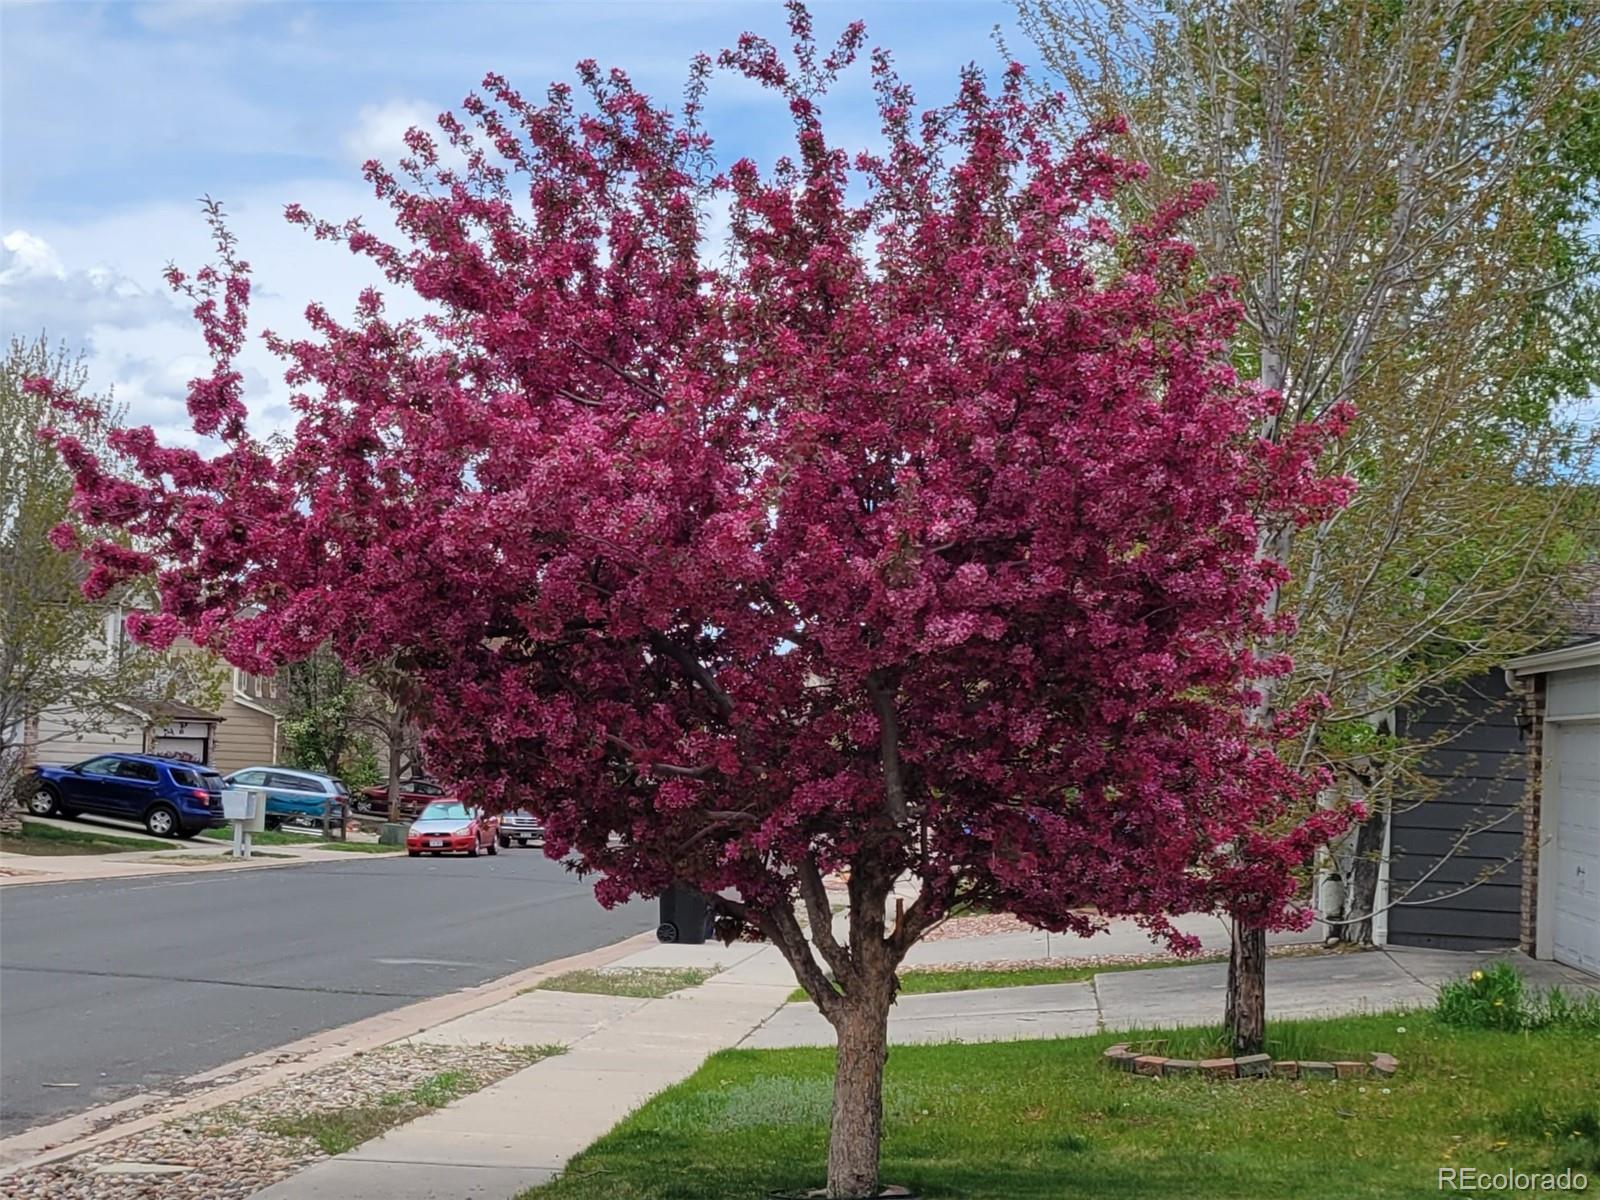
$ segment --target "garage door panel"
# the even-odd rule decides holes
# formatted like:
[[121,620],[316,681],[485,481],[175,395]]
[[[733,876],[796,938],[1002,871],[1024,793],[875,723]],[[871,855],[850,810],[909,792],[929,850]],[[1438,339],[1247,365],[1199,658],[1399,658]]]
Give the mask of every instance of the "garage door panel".
[[1552,955],[1556,960],[1600,975],[1600,723],[1584,722],[1554,727],[1555,815],[1551,857],[1554,874],[1552,926]]

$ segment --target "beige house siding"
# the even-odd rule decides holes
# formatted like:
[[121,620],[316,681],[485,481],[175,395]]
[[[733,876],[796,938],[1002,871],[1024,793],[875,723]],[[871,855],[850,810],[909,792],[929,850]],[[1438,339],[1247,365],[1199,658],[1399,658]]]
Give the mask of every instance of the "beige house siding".
[[213,752],[213,765],[219,772],[226,774],[252,766],[273,764],[277,758],[277,718],[242,704],[230,696],[216,709],[224,719],[218,727]]
[[29,744],[32,761],[47,764],[74,764],[103,753],[139,753],[145,749],[145,731],[143,722],[131,716],[121,720],[99,723],[100,729],[79,729],[82,721],[78,714],[53,710],[39,714]]
[[[103,753],[147,753],[156,733],[171,720],[197,720],[209,728],[212,715],[194,709],[177,718],[154,711],[148,719],[130,712],[110,720],[87,722],[81,714],[64,709],[39,714],[25,734],[24,753],[29,761],[50,764],[73,764]],[[225,699],[215,710],[217,720],[211,742],[209,765],[224,773],[277,761],[280,752],[278,707],[280,688],[276,679],[232,669],[224,688]],[[108,609],[106,623],[107,645],[122,635],[122,609]],[[196,649],[186,639],[179,639],[177,649]]]

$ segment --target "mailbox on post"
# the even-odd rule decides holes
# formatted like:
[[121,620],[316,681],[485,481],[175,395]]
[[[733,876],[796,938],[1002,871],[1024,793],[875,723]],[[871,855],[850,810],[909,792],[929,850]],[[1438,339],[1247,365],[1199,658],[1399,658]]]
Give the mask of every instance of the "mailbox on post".
[[232,856],[248,859],[251,849],[251,833],[265,830],[267,799],[265,791],[243,788],[225,788],[222,793],[223,816],[231,823],[233,831]]

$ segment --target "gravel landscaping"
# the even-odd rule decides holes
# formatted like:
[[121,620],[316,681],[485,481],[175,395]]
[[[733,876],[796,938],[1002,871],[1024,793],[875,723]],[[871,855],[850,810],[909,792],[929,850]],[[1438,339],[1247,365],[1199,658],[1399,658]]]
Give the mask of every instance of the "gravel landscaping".
[[950,917],[922,935],[920,941],[940,941],[991,935],[1019,933],[1036,933],[1040,931],[1007,912]]
[[[328,1156],[311,1131],[319,1114],[336,1121],[347,1114],[390,1110],[397,1118],[389,1123],[362,1121],[367,1137],[428,1111],[432,1105],[487,1086],[562,1048],[490,1045],[468,1046],[417,1046],[401,1043],[353,1056],[237,1102],[171,1120],[158,1127],[102,1145],[69,1160],[4,1178],[0,1190],[11,1200],[240,1200]],[[309,1131],[295,1136],[271,1131],[304,1127]],[[439,1089],[440,1076],[449,1076],[450,1088]]]

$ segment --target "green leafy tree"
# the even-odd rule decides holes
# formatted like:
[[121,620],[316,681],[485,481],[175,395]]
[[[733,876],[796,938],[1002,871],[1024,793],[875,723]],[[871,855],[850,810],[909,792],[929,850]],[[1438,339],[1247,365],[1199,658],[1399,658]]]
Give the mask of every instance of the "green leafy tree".
[[119,414],[106,399],[73,413],[54,412],[46,398],[22,385],[25,378],[43,377],[86,394],[87,376],[82,359],[41,339],[12,339],[0,368],[0,825],[16,828],[14,805],[26,780],[28,737],[43,713],[68,733],[89,732],[126,719],[129,706],[149,711],[173,697],[206,706],[220,700],[220,670],[209,658],[191,650],[156,653],[137,647],[122,634],[120,601],[127,593],[92,602],[82,596],[83,561],[52,544],[52,533],[68,521],[73,478],[55,450],[40,439],[40,431],[51,426],[72,433],[105,461],[113,461],[104,436]]
[[[1364,800],[1372,815],[1358,836],[1345,926],[1364,936],[1372,909],[1374,844],[1393,798],[1419,784],[1414,768],[1423,748],[1393,739],[1393,713],[1422,694],[1446,689],[1550,638],[1581,555],[1579,492],[1594,450],[1592,434],[1563,419],[1562,404],[1597,384],[1594,224],[1600,87],[1600,10],[1566,0],[1477,5],[1456,0],[1164,0],[1017,0],[1023,24],[1085,117],[1124,116],[1131,155],[1149,164],[1148,175],[1122,197],[1131,218],[1151,212],[1196,177],[1213,180],[1218,194],[1200,218],[1198,246],[1208,268],[1236,280],[1245,315],[1238,364],[1285,400],[1261,435],[1283,445],[1340,405],[1359,414],[1329,459],[1361,484],[1350,506],[1312,526],[1267,530],[1260,551],[1290,566],[1294,579],[1279,599],[1298,613],[1293,676],[1265,690],[1262,714],[1322,691],[1331,708],[1306,731],[1299,757],[1336,768],[1340,796]],[[1240,1048],[1257,1049],[1264,1036],[1265,931],[1237,926],[1230,972],[1228,1023]]]
[[285,744],[290,765],[338,776],[355,792],[388,778],[389,819],[398,819],[400,786],[407,767],[416,767],[420,761],[415,724],[402,697],[401,677],[396,672],[380,669],[363,674],[349,670],[326,645],[302,661],[287,664],[280,673],[286,689]]

